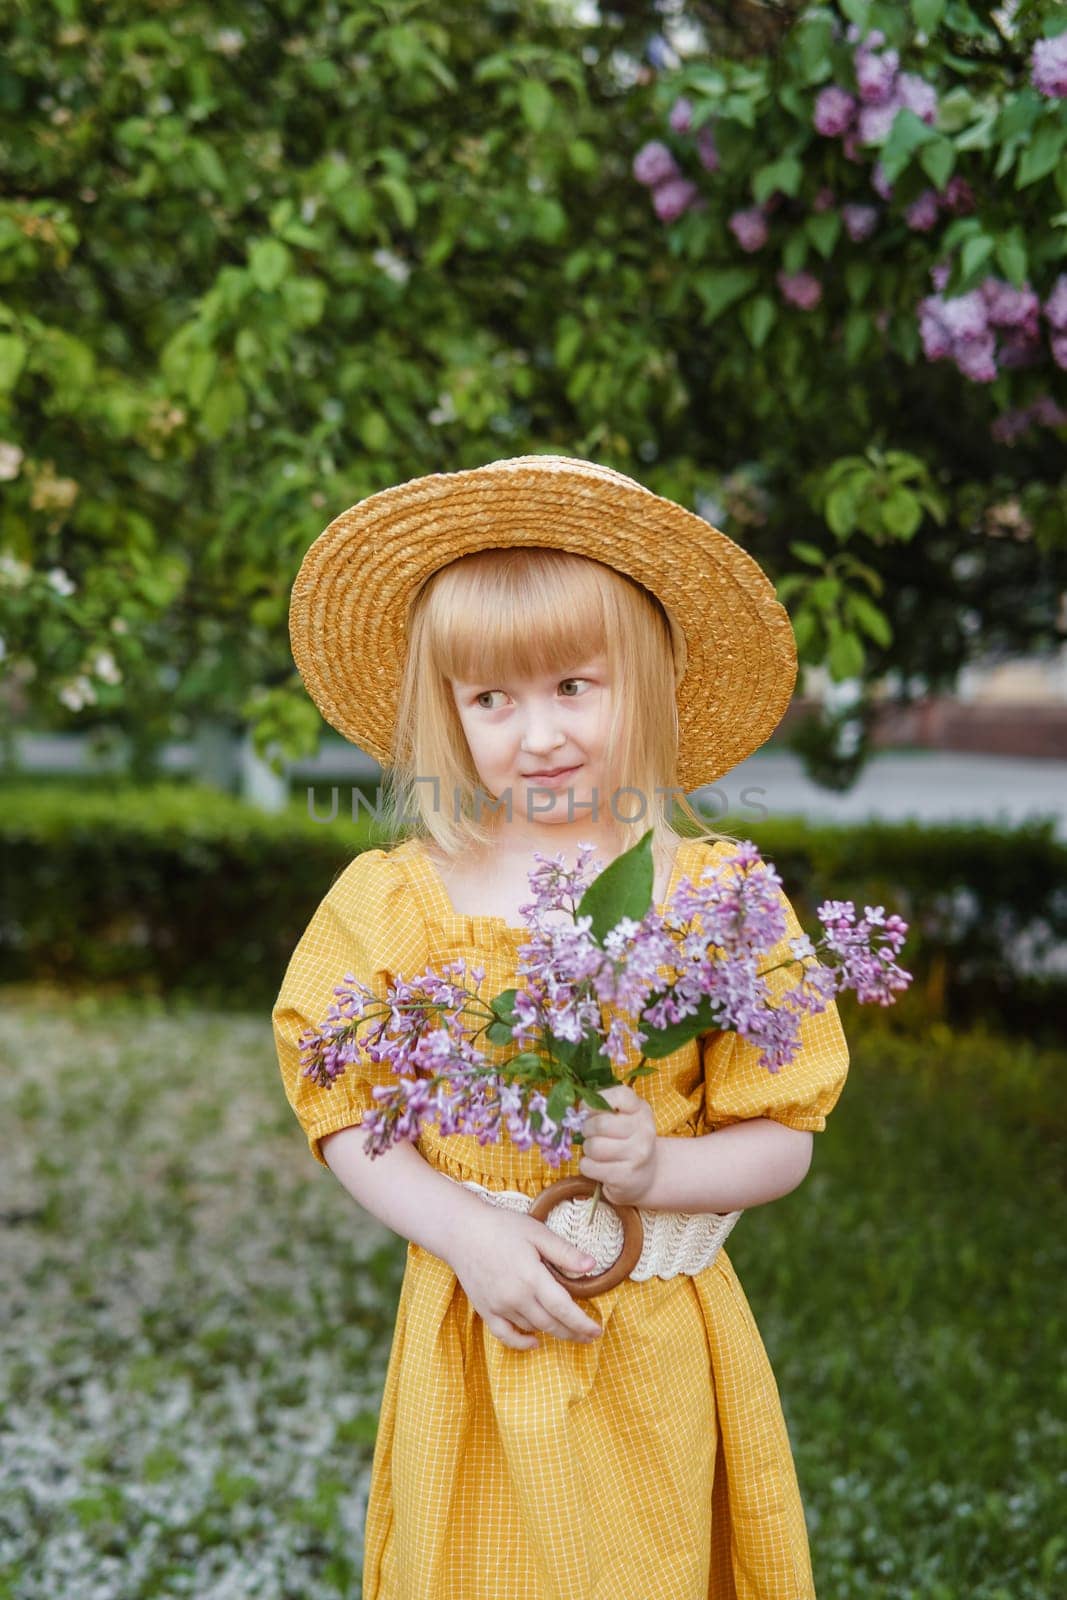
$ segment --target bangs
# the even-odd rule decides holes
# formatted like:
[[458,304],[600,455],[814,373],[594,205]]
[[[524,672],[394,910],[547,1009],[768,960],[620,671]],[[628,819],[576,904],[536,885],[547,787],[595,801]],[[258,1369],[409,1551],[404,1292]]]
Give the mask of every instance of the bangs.
[[484,550],[462,558],[435,573],[427,600],[426,641],[434,664],[444,677],[470,683],[515,676],[545,675],[570,669],[607,650],[605,588],[613,576],[591,559],[561,551],[521,548]]

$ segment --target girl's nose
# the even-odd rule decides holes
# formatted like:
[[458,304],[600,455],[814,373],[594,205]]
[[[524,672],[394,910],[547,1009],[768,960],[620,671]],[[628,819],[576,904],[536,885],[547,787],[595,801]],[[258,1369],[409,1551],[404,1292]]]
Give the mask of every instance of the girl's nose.
[[531,706],[527,712],[521,745],[524,751],[535,756],[545,754],[559,748],[566,740],[566,735],[560,727],[553,706]]

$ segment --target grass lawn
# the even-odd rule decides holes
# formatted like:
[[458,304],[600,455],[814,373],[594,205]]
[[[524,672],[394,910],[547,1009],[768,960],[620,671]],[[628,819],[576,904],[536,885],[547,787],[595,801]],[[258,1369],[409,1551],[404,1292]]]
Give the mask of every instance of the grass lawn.
[[[380,1396],[405,1246],[359,1210],[311,1157],[281,1092],[268,1017],[166,1012],[150,1005],[8,993],[1,997],[0,1186],[0,1600],[136,1600],[189,1594],[200,1600],[349,1600],[358,1595],[364,1508]],[[1067,1055],[989,1036],[934,1028],[921,1043],[888,1033],[884,1016],[842,1008],[854,1055],[850,1078],[802,1187],[778,1203],[747,1212],[728,1243],[778,1376],[806,1507],[819,1600],[1048,1600],[1067,1594],[1067,1434],[1065,1160],[1067,1146]]]

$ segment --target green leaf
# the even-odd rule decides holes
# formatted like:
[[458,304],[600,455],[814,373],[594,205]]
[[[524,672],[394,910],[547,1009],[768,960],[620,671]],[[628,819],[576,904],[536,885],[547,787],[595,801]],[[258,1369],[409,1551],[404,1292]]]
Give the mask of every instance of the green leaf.
[[568,1080],[564,1079],[557,1082],[553,1087],[548,1097],[546,1108],[547,1117],[558,1124],[573,1102],[574,1096],[574,1087]]
[[493,1015],[503,1021],[510,1022],[515,1019],[515,1002],[518,992],[518,988],[510,988],[502,991],[489,1001],[489,1008]]
[[865,657],[863,646],[857,635],[847,632],[837,632],[831,642],[827,659],[832,678],[836,681],[841,681],[858,676],[862,673]]
[[803,179],[804,170],[801,162],[794,156],[785,156],[756,170],[751,181],[751,190],[756,202],[762,203],[768,200],[775,191],[780,191],[791,197],[796,195]]
[[805,231],[802,227],[796,229],[787,239],[783,248],[782,257],[783,270],[789,273],[794,273],[803,269],[807,261],[809,244]]
[[1016,172],[1015,187],[1018,191],[1052,172],[1056,166],[1067,142],[1067,127],[1058,121],[1046,120],[1025,146]]
[[767,295],[758,295],[746,301],[740,309],[739,316],[746,335],[755,349],[762,347],[777,317],[777,309],[773,300]]
[[845,321],[844,347],[847,360],[851,363],[856,363],[869,343],[872,334],[873,324],[869,314],[855,306],[848,314]]
[[905,489],[898,489],[888,496],[882,505],[881,512],[882,522],[888,531],[898,537],[908,539],[915,533],[922,521],[922,507],[915,495]]
[[542,132],[551,118],[554,103],[552,93],[544,82],[538,79],[528,77],[521,80],[518,91],[520,108],[524,119],[533,132]]
[[488,1041],[494,1044],[504,1045],[514,1042],[510,1026],[503,1022],[492,1022],[485,1028],[485,1036]]
[[986,266],[995,249],[995,239],[984,233],[967,240],[962,248],[960,258],[963,277],[968,280]]
[[888,647],[892,640],[892,629],[884,613],[864,594],[858,591],[850,591],[844,600],[845,612],[877,643],[883,647]]
[[812,214],[806,219],[805,226],[806,233],[824,259],[830,258],[842,228],[842,221],[839,213],[829,210],[824,212]]
[[804,660],[814,659],[817,643],[821,634],[821,627],[817,613],[811,609],[802,609],[793,619],[793,629],[799,657]]
[[801,75],[804,82],[810,84],[823,81],[831,71],[832,21],[827,13],[812,12],[803,17],[792,31],[801,65]]
[[704,306],[705,314],[702,320],[707,325],[755,286],[759,276],[753,268],[737,268],[706,269],[695,274],[693,280],[694,286]]
[[1026,277],[1028,261],[1027,249],[1021,229],[1014,227],[1008,232],[998,235],[995,249],[996,259],[1006,279],[1018,288],[1022,288]]
[[919,163],[939,191],[944,188],[955,166],[956,154],[955,147],[952,141],[945,137],[941,137],[919,149]]
[[887,139],[881,149],[880,160],[889,181],[893,184],[909,164],[913,155],[924,145],[942,137],[909,108],[902,108],[897,112]]
[[553,1055],[568,1066],[573,1066],[576,1062],[579,1052],[579,1046],[577,1042],[557,1037],[553,1034],[546,1032],[545,1039]]
[[591,916],[591,936],[600,944],[623,917],[639,921],[649,909],[652,899],[654,872],[651,850],[653,831],[649,828],[636,845],[616,858],[597,876],[585,891],[577,908],[577,916]]
[[[719,1014],[709,996],[703,996],[694,1014],[662,1029],[649,1031],[648,1036],[642,1048],[642,1053],[651,1060],[660,1060],[670,1055],[700,1035],[716,1029]],[[641,1023],[642,1032],[647,1028],[647,1024]]]
[[406,228],[414,227],[417,217],[417,209],[414,196],[409,186],[401,179],[393,174],[383,174],[377,181],[378,187],[384,191],[392,201],[399,221]]
[[214,439],[223,439],[247,413],[248,403],[243,385],[235,377],[223,377],[212,385],[200,408],[200,426],[205,436]]
[[863,301],[867,296],[873,277],[873,270],[869,262],[862,260],[850,260],[845,267],[845,282],[849,298],[854,304]]
[[517,1076],[522,1076],[540,1079],[546,1076],[547,1063],[540,1055],[532,1051],[524,1051],[511,1059],[507,1064],[509,1072]]
[[941,21],[945,11],[946,0],[911,0],[911,9],[917,29],[929,36],[933,34]]
[[291,258],[290,253],[286,246],[277,239],[266,239],[255,242],[249,253],[249,270],[256,285],[262,292],[270,292],[277,288],[288,272]]
[[22,338],[13,334],[2,334],[0,338],[0,392],[10,392],[14,387],[25,365],[28,354],[28,346]]
[[857,509],[855,494],[851,489],[841,487],[832,491],[827,498],[825,516],[827,523],[835,535],[840,538],[849,535],[856,527]]
[[825,556],[816,546],[804,541],[792,541],[789,546],[789,550],[801,560],[821,568],[825,565]]
[[181,375],[186,395],[196,407],[202,404],[215,377],[218,367],[217,357],[213,349],[202,345],[190,348]]

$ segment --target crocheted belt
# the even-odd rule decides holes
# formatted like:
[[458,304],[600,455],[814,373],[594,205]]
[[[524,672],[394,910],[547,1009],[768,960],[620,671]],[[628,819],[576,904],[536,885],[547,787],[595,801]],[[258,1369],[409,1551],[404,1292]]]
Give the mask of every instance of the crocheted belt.
[[[642,1253],[628,1277],[641,1282],[655,1276],[668,1279],[680,1274],[695,1275],[711,1264],[742,1212],[690,1214],[638,1208],[644,1232]],[[618,1257],[623,1241],[623,1224],[608,1201],[601,1199],[591,1223],[588,1219],[591,1201],[586,1197],[562,1201],[552,1210],[546,1223],[554,1232],[595,1259],[597,1272],[606,1270]],[[481,1196],[488,1203],[516,1211],[529,1211],[535,1200],[519,1191],[489,1189],[473,1181],[449,1178]]]

